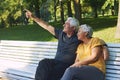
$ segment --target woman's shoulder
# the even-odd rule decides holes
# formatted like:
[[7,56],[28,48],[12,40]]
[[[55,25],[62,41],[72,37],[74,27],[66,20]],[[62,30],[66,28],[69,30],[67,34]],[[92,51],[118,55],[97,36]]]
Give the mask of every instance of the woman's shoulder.
[[91,43],[94,44],[102,44],[102,43],[101,39],[97,37],[93,37],[91,40]]
[[92,37],[91,41],[93,41],[91,42],[101,41],[101,39],[97,37]]

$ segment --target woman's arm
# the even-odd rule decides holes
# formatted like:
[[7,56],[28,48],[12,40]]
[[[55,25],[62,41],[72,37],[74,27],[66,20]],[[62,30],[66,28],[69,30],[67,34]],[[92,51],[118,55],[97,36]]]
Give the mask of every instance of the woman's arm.
[[[88,57],[82,61],[77,61],[70,67],[79,67],[83,65],[87,65],[95,62],[100,58],[98,57],[102,56],[101,52],[102,54],[102,50],[101,46],[97,46],[99,47],[95,47],[92,49],[91,56]],[[76,58],[76,60],[77,60],[77,59]]]

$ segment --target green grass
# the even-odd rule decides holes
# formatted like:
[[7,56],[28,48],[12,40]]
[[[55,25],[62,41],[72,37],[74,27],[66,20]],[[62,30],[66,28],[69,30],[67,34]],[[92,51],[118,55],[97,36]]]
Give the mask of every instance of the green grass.
[[[22,26],[12,27],[8,28],[0,29],[0,40],[21,40],[36,41],[58,41],[50,34],[49,33],[49,32],[45,30],[38,26],[39,25],[33,24],[35,25]],[[87,19],[83,19],[82,24],[87,24],[93,27],[94,33],[93,37],[94,36],[95,37],[99,37],[107,42],[112,42],[117,43],[115,42],[119,43],[120,41],[120,39],[115,39],[114,36],[115,34],[117,21],[117,17],[115,15],[114,17],[112,16],[108,17],[102,17],[94,19],[92,18]],[[50,24],[58,28],[62,28],[63,27],[59,24],[61,23],[55,22],[56,23],[52,23]]]
[[3,40],[22,40],[37,41],[50,41],[54,38],[53,37],[50,33],[49,35],[49,32],[45,30],[40,27],[39,27],[36,25],[30,25],[28,26],[21,26],[8,28],[2,29],[0,29],[0,35],[1,33],[0,39]]

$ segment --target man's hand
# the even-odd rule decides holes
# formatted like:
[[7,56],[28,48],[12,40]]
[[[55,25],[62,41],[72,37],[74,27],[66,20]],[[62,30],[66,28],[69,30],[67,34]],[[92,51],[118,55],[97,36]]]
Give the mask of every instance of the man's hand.
[[33,16],[32,12],[28,11],[30,10],[25,9],[26,14],[25,12],[25,14],[27,18],[33,18]]

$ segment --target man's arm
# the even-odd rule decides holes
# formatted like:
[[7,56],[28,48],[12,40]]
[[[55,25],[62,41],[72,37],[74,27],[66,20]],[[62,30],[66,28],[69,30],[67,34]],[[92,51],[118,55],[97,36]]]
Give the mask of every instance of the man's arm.
[[104,45],[102,47],[103,51],[102,49],[103,55],[103,57],[105,61],[109,59],[109,52],[108,47],[104,40],[101,39],[101,43]]
[[46,22],[38,18],[32,14],[29,10],[25,10],[26,12],[26,17],[29,18],[33,19],[35,22],[43,28],[47,30],[52,34],[55,35],[54,27],[50,25]]
[[103,46],[103,56],[105,61],[109,59],[109,51],[107,46]]

